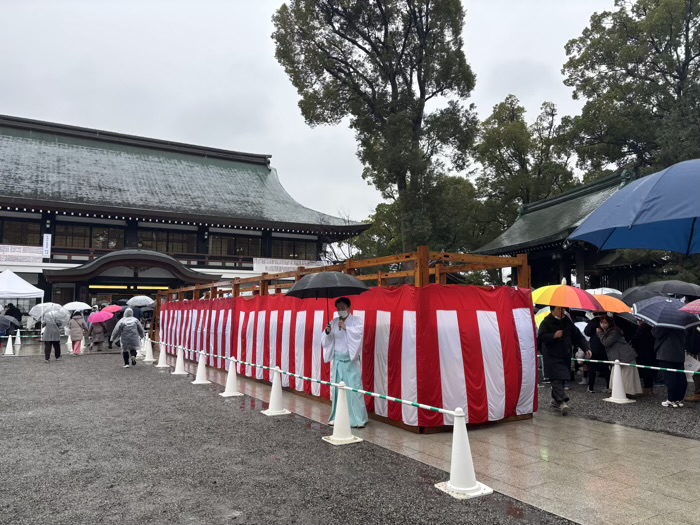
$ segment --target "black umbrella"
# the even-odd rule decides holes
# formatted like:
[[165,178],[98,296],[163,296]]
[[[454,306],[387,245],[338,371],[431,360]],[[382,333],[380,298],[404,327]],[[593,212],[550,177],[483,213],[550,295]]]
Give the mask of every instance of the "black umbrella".
[[655,297],[639,302],[634,305],[634,314],[646,321],[653,326],[664,327],[678,329],[685,329],[695,326],[700,325],[700,319],[697,317],[679,310],[685,303],[677,299],[661,297]]
[[[355,277],[341,272],[319,272],[302,277],[287,293],[286,295],[303,299],[328,299],[359,294],[371,290],[366,284]],[[327,304],[328,316],[330,320],[330,310]]]
[[626,290],[621,296],[621,300],[626,304],[631,307],[636,303],[641,301],[655,297],[658,297],[662,295],[661,293],[647,288],[644,286],[636,286]]
[[320,273],[310,274],[303,277],[287,292],[287,296],[297,297],[302,299],[311,298],[317,299],[322,298],[326,299],[352,295],[357,295],[367,291],[370,289],[366,284],[355,277],[341,272],[318,272]]
[[665,281],[658,281],[650,283],[643,288],[664,294],[671,294],[679,296],[689,296],[700,297],[700,286],[698,285],[677,280],[669,280]]

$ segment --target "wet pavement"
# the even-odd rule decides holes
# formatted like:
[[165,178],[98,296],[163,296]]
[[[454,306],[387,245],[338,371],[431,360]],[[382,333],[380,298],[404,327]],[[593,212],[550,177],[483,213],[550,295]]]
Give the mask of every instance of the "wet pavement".
[[[45,364],[41,355],[0,359],[0,425],[3,447],[0,457],[0,523],[24,524],[113,523],[127,524],[294,523],[411,523],[518,524],[523,523],[562,524],[570,522],[499,493],[469,501],[455,501],[432,486],[449,478],[445,470],[368,441],[345,447],[333,447],[321,440],[332,428],[304,416],[266,417],[259,413],[267,404],[256,397],[220,398],[221,385],[192,386],[191,377],[177,376],[140,363],[134,368],[122,369],[120,355],[94,355],[70,356]],[[328,406],[285,393],[285,403],[298,406],[298,413],[322,416]],[[373,421],[363,432],[378,441],[382,432],[409,434]],[[242,379],[243,388],[268,388]]]

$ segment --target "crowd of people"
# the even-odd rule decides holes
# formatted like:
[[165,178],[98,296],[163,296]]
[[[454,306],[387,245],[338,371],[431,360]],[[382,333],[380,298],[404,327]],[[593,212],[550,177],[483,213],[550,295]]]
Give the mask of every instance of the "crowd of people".
[[[46,316],[41,323],[41,340],[44,345],[45,363],[49,363],[52,349],[56,360],[61,360],[61,336],[67,328],[72,344],[68,351],[76,356],[81,355],[84,344],[93,351],[100,352],[115,347],[120,347],[124,363],[124,369],[136,365],[136,358],[141,348],[145,330],[142,323],[143,313],[139,307],[127,307],[106,321],[92,323],[86,320],[85,313],[78,311],[74,312],[65,326],[61,319],[54,316]],[[101,309],[95,304],[92,311],[96,312]]]
[[[568,383],[574,379],[575,370],[581,371],[581,384],[587,385],[587,392],[592,393],[596,392],[597,378],[605,381],[605,391],[610,393],[611,365],[603,363],[572,363],[572,358],[611,361],[680,370],[684,370],[687,353],[696,359],[700,353],[700,326],[684,330],[662,327],[653,327],[639,319],[636,326],[608,312],[596,312],[588,317],[582,332],[572,318],[572,313],[562,307],[553,307],[550,313],[542,321],[538,330],[538,344],[543,363],[543,374],[545,381],[551,384],[551,406],[563,415],[570,414]],[[685,373],[664,372],[662,377],[655,370],[626,366],[621,366],[621,378],[625,393],[629,398],[655,396],[654,387],[662,381],[667,391],[667,399],[661,402],[662,407],[682,408],[685,401],[700,401],[700,375],[693,375],[694,393],[686,397],[687,381]]]

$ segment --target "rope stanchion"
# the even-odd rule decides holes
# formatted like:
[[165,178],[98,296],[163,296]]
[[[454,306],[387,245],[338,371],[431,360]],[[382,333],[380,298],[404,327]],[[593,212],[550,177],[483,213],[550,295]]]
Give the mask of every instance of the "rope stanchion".
[[176,359],[175,370],[170,375],[188,375],[184,367],[184,351],[182,346],[177,346],[177,355]]
[[282,405],[281,369],[277,367],[274,369],[272,385],[270,396],[269,406],[267,410],[263,410],[262,413],[267,416],[278,416],[292,414],[289,410],[284,409]]
[[148,337],[146,337],[143,344],[145,356],[143,360],[144,363],[151,363],[155,362],[153,354],[153,349],[151,341]]
[[165,347],[165,343],[159,343],[159,356],[157,364],[154,366],[157,368],[171,368],[167,363],[167,353]]
[[353,435],[351,429],[346,387],[345,382],[340,382],[338,387],[337,398],[336,414],[332,436],[323,436],[322,440],[337,446],[362,442],[362,439]]
[[624,387],[622,378],[621,363],[617,359],[614,363],[611,388],[612,392],[611,397],[603,399],[604,401],[619,404],[625,404],[634,403],[635,401],[627,398]]
[[206,364],[206,356],[204,353],[200,353],[195,380],[191,383],[195,385],[208,384],[212,383],[207,379]]
[[6,347],[3,356],[15,356],[14,352],[13,341],[11,334],[8,339]]
[[229,367],[226,384],[224,392],[219,394],[222,397],[237,397],[244,395],[238,391],[238,384],[236,370],[235,371],[236,366],[234,362],[229,362]]
[[466,420],[463,408],[457,407],[454,412],[453,436],[451,453],[450,476],[449,481],[436,484],[435,487],[457,499],[468,499],[493,493],[493,489],[477,481],[475,474],[470,446],[466,426]]

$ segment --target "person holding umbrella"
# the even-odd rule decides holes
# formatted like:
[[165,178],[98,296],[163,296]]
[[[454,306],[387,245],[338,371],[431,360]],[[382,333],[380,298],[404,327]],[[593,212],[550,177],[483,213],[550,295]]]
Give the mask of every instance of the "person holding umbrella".
[[[360,359],[363,345],[363,319],[350,314],[351,302],[347,297],[341,297],[335,301],[338,317],[329,322],[322,335],[323,357],[326,363],[333,361],[333,369],[331,373],[331,381],[336,383],[343,382],[349,387],[361,389],[363,387],[361,375]],[[352,427],[363,427],[367,424],[368,418],[365,403],[362,395],[354,392],[347,392],[350,423]],[[337,398],[337,388],[333,388],[332,401],[332,410],[328,424],[334,423]]]
[[565,383],[570,377],[572,350],[574,346],[584,350],[586,358],[590,359],[591,355],[588,341],[565,313],[564,308],[556,305],[550,313],[542,322],[538,331],[538,338],[541,344],[545,376],[550,379],[552,400],[550,405],[559,410],[563,416],[569,415],[570,409],[567,403],[569,399],[565,391]]
[[42,316],[42,320],[44,327],[41,338],[42,342],[44,342],[45,362],[50,363],[51,348],[54,348],[55,357],[56,361],[61,359],[61,348],[60,339],[61,331],[64,325],[61,317],[52,312]]

